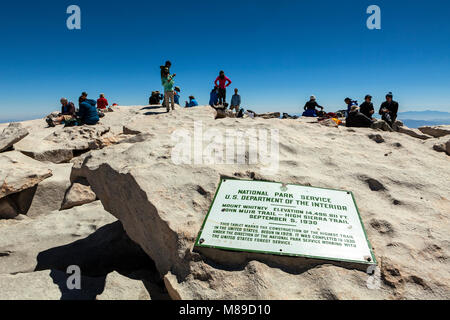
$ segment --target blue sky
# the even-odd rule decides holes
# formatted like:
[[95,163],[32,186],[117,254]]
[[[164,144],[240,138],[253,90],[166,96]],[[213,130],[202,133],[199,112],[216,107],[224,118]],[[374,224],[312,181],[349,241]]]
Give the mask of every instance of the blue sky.
[[[272,1],[241,0],[143,1],[63,0],[43,1],[3,1],[0,5],[0,32],[2,43],[0,54],[0,119],[26,119],[41,116],[59,108],[59,98],[63,96],[75,101],[82,91],[87,91],[93,99],[103,91],[111,103],[126,105],[142,105],[147,103],[149,92],[160,88],[159,67],[167,58],[173,62],[172,71],[177,73],[176,84],[182,88],[182,101],[192,94],[203,104],[207,104],[210,90],[219,71],[223,69],[233,82],[230,89],[239,88],[245,107],[259,112],[274,111],[297,113],[311,94],[315,94],[320,104],[332,112],[342,107],[344,98],[348,96],[361,101],[366,93],[371,93],[378,107],[387,91],[393,91],[403,111],[431,109],[450,112],[450,24],[448,18],[450,3],[444,0],[412,1],[351,0],[331,1],[282,0]],[[82,30],[66,29],[67,7],[73,4],[80,6],[82,13]],[[382,30],[368,30],[366,8],[374,3],[381,8]]]

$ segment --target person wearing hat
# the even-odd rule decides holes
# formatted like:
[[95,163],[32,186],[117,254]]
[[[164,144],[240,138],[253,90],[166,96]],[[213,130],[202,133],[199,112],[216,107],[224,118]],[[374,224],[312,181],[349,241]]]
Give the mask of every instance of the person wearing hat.
[[358,102],[355,100],[350,99],[352,98],[346,97],[344,101],[347,105],[347,115],[351,112],[351,108],[354,106],[358,106]]
[[96,101],[91,99],[87,99],[86,97],[80,97],[81,99],[80,106],[79,110],[77,114],[77,118],[79,119],[81,124],[94,125],[98,123],[99,121],[99,114],[96,107]]
[[365,101],[361,104],[360,108],[360,112],[367,116],[368,118],[372,118],[372,117],[374,113],[374,107],[372,101],[372,96],[370,95],[366,95],[365,97]]
[[102,110],[106,108],[109,104],[106,98],[105,97],[104,93],[100,94],[99,99],[97,99],[97,108]]
[[[160,66],[161,72],[161,79],[168,77],[170,74],[170,69],[172,65],[173,64],[169,61],[166,61],[165,65],[164,66]],[[176,75],[177,74],[173,74],[172,77],[175,77]]]
[[194,107],[198,106],[198,104],[194,96],[190,96],[189,99],[191,101],[187,102],[186,100],[186,103],[185,107],[187,108]]
[[379,113],[382,117],[382,120],[386,121],[391,127],[392,127],[397,118],[398,108],[399,110],[399,104],[395,101],[393,100],[393,96],[392,92],[389,92],[386,96],[386,101],[382,103],[381,107],[380,108]]
[[82,102],[87,99],[88,94],[86,92],[82,92],[82,93],[78,100],[80,106],[81,102]]
[[174,100],[175,104],[179,105],[180,94],[178,94],[182,91],[181,90],[177,85],[174,90]]
[[218,92],[218,88],[216,85],[212,90],[210,94],[209,106],[213,107],[217,106],[219,101]]
[[317,103],[316,98],[313,94],[310,98],[310,100],[305,104],[304,109],[305,110],[302,116],[307,117],[317,117],[319,112],[320,111],[315,108],[317,108],[321,109],[323,111],[324,108]]
[[158,91],[153,91],[150,98],[149,99],[149,105],[159,105],[161,100],[163,100],[163,95]]
[[346,127],[365,127],[367,128],[372,126],[373,122],[373,120],[362,113],[361,114],[360,109],[357,105],[353,105],[350,109],[350,111],[346,119]]

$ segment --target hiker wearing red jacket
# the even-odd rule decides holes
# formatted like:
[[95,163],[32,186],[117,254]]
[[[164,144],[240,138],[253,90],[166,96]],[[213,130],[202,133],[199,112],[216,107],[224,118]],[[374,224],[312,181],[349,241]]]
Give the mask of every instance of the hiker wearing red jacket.
[[219,100],[219,104],[225,104],[226,102],[226,87],[227,87],[233,82],[225,75],[224,71],[220,71],[220,73],[218,77],[217,77],[215,81],[215,85],[218,87],[219,95],[218,94]]
[[100,94],[100,98],[97,101],[97,108],[100,109],[107,109],[105,108],[109,105],[107,100],[104,96],[104,94]]

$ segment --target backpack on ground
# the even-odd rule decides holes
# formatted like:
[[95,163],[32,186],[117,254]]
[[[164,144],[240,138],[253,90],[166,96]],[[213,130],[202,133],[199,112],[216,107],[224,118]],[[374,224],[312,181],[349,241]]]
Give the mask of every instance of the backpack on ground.
[[64,128],[67,127],[69,127],[78,126],[79,124],[78,120],[76,118],[72,118],[72,119],[65,121],[64,122]]

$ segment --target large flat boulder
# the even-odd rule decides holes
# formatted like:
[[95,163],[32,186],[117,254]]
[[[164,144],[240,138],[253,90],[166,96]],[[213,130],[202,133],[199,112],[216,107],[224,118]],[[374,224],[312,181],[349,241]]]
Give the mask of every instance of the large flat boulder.
[[[101,228],[116,221],[114,217],[104,210],[100,202],[94,202],[94,203],[64,211],[54,211],[45,215],[39,216],[38,219],[25,217],[25,220],[12,220],[4,221],[0,226],[0,231],[2,235],[2,239],[0,243],[0,252],[6,253],[0,256],[0,274],[26,273],[35,270],[38,265],[51,267],[55,267],[55,264],[45,263],[37,258],[40,253],[53,248],[68,245],[74,242],[85,238]],[[78,264],[83,252],[80,251],[66,259],[59,257],[54,258],[62,263],[66,260],[69,264]],[[107,239],[104,232],[103,239]],[[115,234],[110,230],[110,235]],[[93,251],[91,247],[89,251]]]
[[[295,120],[233,119],[229,118],[214,120],[216,114],[210,107],[199,107],[194,110],[177,109],[169,114],[157,114],[144,118],[138,118],[126,125],[130,131],[150,134],[143,141],[118,144],[102,150],[94,150],[81,161],[75,162],[71,179],[86,178],[106,210],[121,221],[127,233],[154,261],[161,275],[165,277],[166,287],[173,298],[190,299],[316,299],[448,299],[450,295],[450,272],[446,266],[450,251],[448,243],[450,172],[443,170],[448,164],[448,160],[437,156],[423,141],[395,132],[383,133],[384,144],[371,143],[364,128],[332,128]],[[287,260],[282,257],[219,251],[215,251],[208,256],[194,251],[194,242],[222,177],[275,181],[353,191],[379,265],[378,287],[373,291],[367,283],[369,277],[364,271],[356,270],[336,264],[311,263],[306,259]],[[225,153],[218,152],[213,162],[205,155],[211,142],[208,137],[225,140],[237,131],[242,131],[245,140],[252,138],[255,145],[265,141],[265,136],[256,134],[260,130],[277,130],[278,134],[276,158],[250,163],[227,162]],[[190,156],[180,159],[176,153],[191,150]],[[268,170],[270,164],[279,166],[273,171]],[[200,149],[194,149],[197,143],[204,143]]]
[[16,151],[0,153],[0,199],[12,194],[18,193],[25,190],[32,188],[44,180],[52,176],[52,172],[46,165],[32,159]]
[[[36,272],[12,275],[8,274],[0,274],[0,286],[3,290],[0,290],[0,300],[60,300],[62,295],[59,286],[65,285],[64,280],[68,278],[61,272],[53,272],[48,270],[44,271]],[[58,280],[53,280],[53,277],[58,278]]]
[[427,140],[432,138],[432,136],[425,134],[423,134],[420,130],[416,129],[412,129],[405,126],[404,126],[402,122],[398,121],[394,124],[394,130],[400,133],[408,135],[414,138],[420,139],[423,140]]
[[444,137],[445,136],[450,135],[450,125],[443,125],[441,126],[428,126],[420,127],[418,130],[425,134],[433,137],[436,138]]
[[17,145],[16,149],[30,157],[43,162],[64,163],[68,162],[74,157],[93,149],[100,149],[112,144],[116,143],[116,139],[108,126],[98,124],[94,126],[66,127],[59,126],[55,129],[42,129],[38,132],[34,132],[27,138]]
[[69,277],[73,274],[58,270],[45,270],[33,272],[13,275],[5,274],[0,274],[0,300],[37,300],[41,301],[50,300],[150,300],[150,296],[142,281],[128,278],[116,272],[112,272],[105,277],[90,277],[81,275],[80,281],[81,289],[73,288],[69,288],[68,282],[74,281]]
[[3,131],[0,135],[0,152],[2,152],[12,147],[13,145],[21,140],[26,137],[29,133],[20,123],[11,123],[8,127],[3,130]]
[[74,289],[74,290],[69,289],[67,283],[70,279],[71,274],[56,270],[41,271],[12,275],[5,275],[0,274],[0,286],[2,289],[0,292],[0,300],[37,300],[41,301],[50,300],[95,300],[97,296],[104,291],[105,283],[105,278],[94,278],[81,275],[81,290]]

